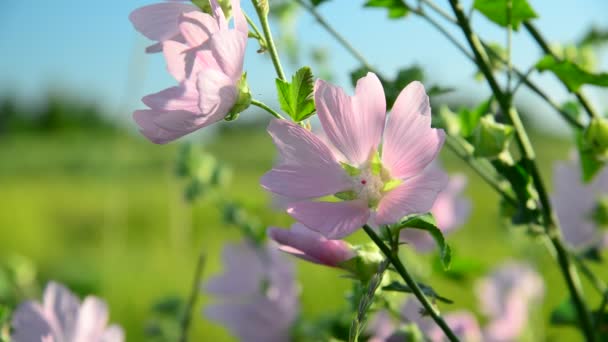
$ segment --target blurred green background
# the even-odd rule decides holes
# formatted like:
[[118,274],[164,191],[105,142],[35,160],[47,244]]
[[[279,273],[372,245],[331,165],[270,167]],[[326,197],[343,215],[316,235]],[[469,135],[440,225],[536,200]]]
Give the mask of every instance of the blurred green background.
[[[209,256],[203,277],[215,276],[221,269],[219,253],[224,242],[240,240],[239,230],[222,224],[221,211],[213,202],[202,199],[191,205],[184,199],[185,182],[176,176],[175,167],[179,142],[163,146],[151,144],[139,135],[104,120],[104,115],[81,103],[50,96],[46,105],[36,110],[18,106],[7,99],[3,103],[4,118],[0,142],[0,255],[4,269],[13,264],[26,269],[20,276],[24,282],[32,278],[24,258],[32,264],[38,285],[15,294],[19,300],[24,296],[39,296],[38,292],[45,282],[52,279],[64,283],[81,295],[94,294],[107,299],[111,309],[111,320],[124,326],[129,341],[145,341],[144,329],[152,317],[151,306],[162,298],[188,295],[198,254],[202,249]],[[446,169],[470,176],[466,194],[473,204],[472,214],[466,225],[447,238],[455,251],[454,262],[473,265],[473,274],[448,276],[437,267],[434,254],[414,258],[407,252],[408,261],[424,281],[431,284],[443,295],[456,300],[454,305],[440,305],[444,313],[459,308],[478,309],[473,289],[476,278],[485,274],[501,261],[526,259],[543,275],[548,288],[541,315],[530,320],[538,325],[534,338],[544,337],[548,340],[577,340],[581,337],[571,329],[544,329],[551,309],[565,298],[566,292],[556,267],[541,242],[529,238],[523,230],[507,229],[498,217],[498,197],[468,167],[446,150],[441,156]],[[194,140],[195,147],[210,154],[233,170],[233,180],[224,193],[258,217],[264,225],[288,226],[291,221],[287,216],[269,209],[270,198],[258,185],[259,178],[271,165],[276,154],[264,127],[267,119],[261,115],[260,120],[237,124],[222,123],[218,129]],[[297,261],[298,275],[302,285],[302,314],[310,318],[345,307],[344,293],[350,282],[338,271]],[[550,179],[553,161],[569,156],[568,140],[535,133],[534,138],[543,174]],[[223,328],[204,319],[199,313],[208,299],[204,295],[195,311],[192,335],[194,341],[231,340]],[[12,289],[6,287],[7,273],[0,277],[0,302],[14,301]],[[593,305],[600,301],[588,287],[587,292]],[[604,279],[608,276],[605,267],[594,267]],[[362,241],[360,234],[352,239]]]

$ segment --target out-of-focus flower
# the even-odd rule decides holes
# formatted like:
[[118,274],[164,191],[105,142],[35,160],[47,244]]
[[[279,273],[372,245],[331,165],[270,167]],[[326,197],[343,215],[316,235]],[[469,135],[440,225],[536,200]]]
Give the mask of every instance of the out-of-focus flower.
[[554,165],[554,192],[552,199],[558,216],[565,241],[572,247],[579,250],[596,247],[601,248],[608,248],[608,232],[604,230],[608,225],[608,171],[604,170],[595,176],[594,180],[588,184],[583,184],[580,165],[578,161],[572,162],[559,162]]
[[279,250],[283,251],[314,263],[335,267],[348,260],[356,257],[353,247],[347,242],[340,240],[330,240],[318,233],[309,229],[305,226],[299,223],[295,223],[290,230],[270,227],[268,231],[270,238],[280,244]]
[[544,287],[542,279],[533,269],[524,264],[511,262],[502,266],[489,276],[479,281],[477,285],[477,292],[482,312],[490,319],[484,330],[484,340],[491,341],[516,341],[527,325],[529,312],[533,303],[539,301],[544,293]]
[[15,312],[12,321],[13,332],[10,339],[15,342],[120,342],[124,340],[124,334],[121,328],[116,325],[107,326],[108,320],[108,311],[105,302],[94,296],[87,296],[82,303],[64,286],[54,282],[49,282],[45,289],[42,303],[28,301],[21,304]]
[[206,291],[220,298],[221,302],[207,307],[206,316],[224,325],[236,336],[242,341],[251,342],[280,342],[289,341],[290,329],[296,318],[299,311],[299,303],[298,299],[299,289],[294,277],[293,265],[278,250],[276,246],[266,245],[256,246],[248,242],[226,246],[222,254],[225,268],[224,273],[208,281],[205,287]]
[[[456,174],[451,176],[445,189],[439,193],[432,208],[430,210],[434,217],[438,226],[445,236],[464,224],[470,213],[471,204],[470,201],[462,196],[467,180],[465,176],[461,174]],[[401,231],[400,239],[412,244],[419,252],[423,252],[431,250],[434,246],[434,242],[431,236],[425,231],[414,229],[406,229]],[[439,166],[432,165],[438,168]]]
[[[508,263],[502,266],[489,276],[480,280],[477,285],[477,293],[482,311],[489,318],[486,326],[482,328],[473,314],[467,311],[449,312],[442,317],[454,333],[464,342],[506,342],[517,341],[526,327],[531,305],[542,297],[544,290],[542,279],[536,272],[526,265],[515,263]],[[401,309],[402,321],[413,323],[418,326],[425,337],[434,342],[448,341],[443,332],[432,319],[424,315],[424,310],[421,304],[414,296],[410,296]],[[397,331],[397,325],[386,312],[380,312],[372,322],[370,331],[374,338],[373,342],[389,341],[393,331]]]
[[[154,143],[166,143],[223,119],[230,115],[235,116],[249,106],[251,98],[243,70],[244,56],[248,31],[247,23],[238,0],[231,0],[234,17],[234,28],[230,28],[222,10],[216,0],[211,0],[213,16],[199,10],[183,12],[177,15],[177,26],[183,41],[179,39],[170,39],[162,41],[162,47],[167,63],[168,70],[180,84],[151,95],[145,96],[142,100],[150,109],[135,111],[133,115],[143,134]],[[167,16],[175,16],[175,13],[168,13]]]
[[[385,130],[386,108],[384,92],[376,74],[369,73],[357,82],[354,96],[347,96],[342,89],[320,80],[316,82],[314,92],[318,115],[324,131],[336,152],[318,137],[299,125],[283,120],[272,120],[268,129],[280,154],[280,163],[262,177],[261,184],[266,190],[291,199],[287,212],[301,223],[331,239],[337,239],[347,236],[369,221],[379,225],[395,223],[408,214],[423,213],[431,209],[436,197],[447,181],[445,174],[427,167],[436,157],[444,142],[444,131],[432,128],[429,101],[421,82],[412,82],[401,92],[394,105]],[[317,201],[313,200],[332,194],[343,201],[337,202]],[[382,140],[382,155],[378,148]]]

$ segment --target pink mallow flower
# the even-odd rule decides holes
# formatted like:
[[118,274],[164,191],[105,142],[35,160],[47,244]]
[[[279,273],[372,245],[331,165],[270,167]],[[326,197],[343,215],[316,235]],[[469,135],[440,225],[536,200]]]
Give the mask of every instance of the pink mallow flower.
[[124,342],[124,334],[121,328],[116,325],[107,326],[108,322],[108,311],[105,302],[93,296],[86,297],[82,303],[64,286],[54,282],[49,282],[45,289],[42,303],[28,301],[21,304],[13,314],[11,341],[17,342]]
[[587,185],[582,182],[581,168],[577,160],[569,162],[559,162],[555,164],[553,177],[554,189],[552,200],[560,222],[562,232],[565,240],[573,249],[582,250],[590,248],[598,248],[602,249],[608,247],[608,231],[604,230],[608,227],[608,170],[604,169]]
[[220,298],[221,302],[207,306],[205,312],[207,317],[224,325],[241,341],[250,342],[282,342],[290,340],[290,329],[298,315],[299,309],[299,287],[295,279],[293,265],[274,245],[268,244],[257,246],[247,242],[239,244],[225,246],[222,254],[224,262],[224,273],[209,280],[205,287],[207,292]]
[[[215,0],[211,0],[212,15],[197,10],[180,12],[171,6],[183,5],[178,3],[165,3],[170,9],[166,15],[176,20],[181,39],[167,39],[162,42],[162,47],[169,71],[180,84],[144,97],[142,101],[149,109],[135,111],[133,115],[143,134],[154,143],[163,144],[224,119],[229,114],[235,115],[247,108],[251,98],[243,71],[243,64],[248,32],[248,26],[238,0],[231,1],[235,27],[230,29],[222,9]],[[134,20],[141,26],[145,23],[153,26],[155,22],[144,15],[143,19]],[[174,28],[173,21],[165,26]]]
[[[470,201],[461,195],[466,186],[467,180],[466,176],[460,174],[450,175],[448,183],[445,189],[439,193],[432,208],[430,210],[434,217],[438,226],[445,236],[463,225],[470,213],[471,205]],[[414,246],[414,248],[420,252],[426,252],[431,250],[435,246],[434,241],[430,235],[425,231],[414,229],[406,229],[401,231],[400,237],[402,241],[406,241]],[[432,166],[439,168],[439,166]]]
[[340,264],[355,257],[356,253],[350,244],[341,240],[330,240],[326,238],[319,233],[311,230],[305,226],[299,223],[295,223],[290,230],[271,227],[268,231],[269,237],[281,245],[279,248],[282,251],[314,263],[338,268]]
[[[322,139],[297,124],[284,120],[272,120],[268,129],[280,154],[280,162],[260,179],[262,186],[268,191],[289,198],[288,213],[299,222],[331,239],[337,239],[347,236],[368,222],[379,225],[396,223],[406,215],[430,211],[438,193],[442,190],[447,180],[445,174],[426,167],[436,158],[444,140],[444,131],[432,128],[429,101],[421,82],[412,82],[400,93],[386,122],[386,106],[383,88],[377,76],[371,72],[357,82],[354,96],[347,96],[342,89],[320,80],[316,81],[314,93],[318,116],[329,143],[324,143]],[[343,201],[331,201],[315,200],[332,194]]]

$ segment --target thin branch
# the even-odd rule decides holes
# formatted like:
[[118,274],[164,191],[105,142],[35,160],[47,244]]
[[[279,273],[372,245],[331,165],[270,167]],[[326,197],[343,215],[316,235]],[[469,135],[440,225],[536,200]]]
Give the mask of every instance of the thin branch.
[[196,304],[200,290],[200,284],[206,261],[206,256],[204,252],[200,253],[194,275],[191,291],[187,305],[184,314],[183,318],[180,325],[180,336],[178,341],[183,342],[188,341],[188,334],[191,321],[192,317],[192,313]]
[[251,99],[251,105],[253,105],[258,107],[264,110],[276,118],[279,119],[283,120],[284,118],[283,116],[271,108],[267,105],[262,102],[255,99]]

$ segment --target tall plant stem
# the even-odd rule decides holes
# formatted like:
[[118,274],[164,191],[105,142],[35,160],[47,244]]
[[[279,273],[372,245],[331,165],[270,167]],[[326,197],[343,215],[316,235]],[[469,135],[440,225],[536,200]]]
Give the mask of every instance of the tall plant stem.
[[284,119],[284,117],[280,114],[274,110],[264,103],[255,99],[251,99],[251,104],[260,108],[264,110],[273,116],[278,119]]
[[262,3],[265,1],[256,0],[252,0],[253,5],[255,9],[261,24],[267,46],[269,52],[276,72],[278,77],[282,80],[286,80],[285,75],[282,68],[278,54],[272,35],[269,24],[268,17],[267,8],[265,9]]
[[[551,55],[554,59],[558,60],[561,59],[557,57],[541,34],[536,28],[530,21],[524,21],[523,24],[526,29],[541,48],[545,54]],[[597,113],[588,100],[580,90],[576,91],[573,91],[568,88],[566,83],[562,82],[570,92],[574,94],[579,102],[591,118],[595,118],[599,117],[598,113]]]
[[531,174],[533,182],[538,193],[542,209],[545,231],[556,251],[557,260],[566,282],[577,311],[581,327],[588,341],[595,341],[596,337],[593,328],[591,315],[583,298],[580,280],[576,269],[563,243],[559,227],[559,223],[554,213],[536,163],[534,151],[517,111],[511,105],[511,99],[502,91],[492,73],[484,54],[482,45],[478,38],[473,32],[458,0],[449,0],[451,6],[460,27],[463,32],[468,43],[474,54],[477,65],[485,77],[497,100],[503,113],[507,114],[514,127],[518,144],[522,153],[522,161]]
[[315,8],[304,0],[296,0],[300,6],[307,10],[326,31],[332,36],[356,59],[366,68],[371,71],[374,70],[374,73],[380,75],[359,51],[350,44],[339,32],[335,30]]
[[206,260],[206,256],[205,253],[201,253],[198,260],[194,275],[191,291],[187,305],[185,311],[183,318],[180,323],[180,329],[179,342],[184,342],[188,341],[188,334],[194,308],[200,291],[199,289],[202,276]]
[[415,296],[420,302],[426,311],[442,330],[451,342],[459,341],[454,333],[440,315],[424,294],[418,285],[413,279],[406,269],[405,267],[398,257],[382,240],[374,231],[370,226],[366,225],[362,228],[372,240],[381,250],[386,257],[395,268]]

